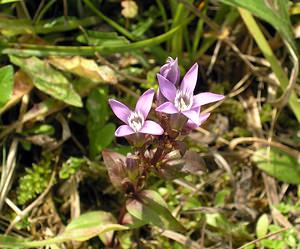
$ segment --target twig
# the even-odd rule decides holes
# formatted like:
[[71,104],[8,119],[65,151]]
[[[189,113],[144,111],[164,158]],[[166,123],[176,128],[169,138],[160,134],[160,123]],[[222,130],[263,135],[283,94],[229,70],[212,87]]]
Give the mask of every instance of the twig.
[[226,95],[224,100],[222,101],[220,101],[212,105],[208,108],[203,111],[202,113],[208,113],[212,111],[221,105],[226,99],[231,98],[238,95],[245,90],[246,90],[251,83],[252,82],[249,82],[247,83],[248,78],[249,80],[250,74],[246,74],[233,88],[233,92],[232,90],[228,95]]
[[252,64],[246,55],[242,53],[238,47],[228,39],[224,39],[224,42],[228,44],[234,52],[238,53],[237,54],[245,63],[253,72],[257,72],[258,70],[258,68],[256,66],[252,65]]
[[[10,189],[12,176],[13,176],[16,164],[16,160],[18,145],[18,140],[16,137],[12,142],[7,159],[6,164],[3,168],[0,185],[0,213],[2,208],[7,194],[9,190]],[[19,120],[17,123],[16,128],[17,132],[21,132],[23,126],[21,121],[26,112],[29,101],[29,95],[27,94],[23,96],[21,105],[20,109]]]
[[259,238],[247,243],[242,246],[236,249],[242,249],[247,248],[247,247],[256,243],[267,238],[271,237],[286,231],[292,228],[290,227],[286,228],[284,228],[275,232],[271,233],[268,234],[264,236]]
[[212,58],[211,57],[211,61],[207,70],[207,73],[205,74],[210,75],[210,73],[211,73],[216,61],[217,61],[217,58],[222,44],[222,40],[218,40],[218,41],[215,47]]
[[142,84],[146,84],[148,83],[147,80],[146,80],[136,77],[126,74],[120,71],[120,69],[111,63],[103,57],[97,52],[95,54],[99,61],[101,63],[108,66],[109,67],[114,71],[121,76],[122,76],[127,79],[136,83]]
[[292,94],[292,90],[293,91],[297,81],[297,77],[299,72],[299,60],[293,49],[292,49],[288,43],[286,43],[286,45],[288,48],[290,52],[292,59],[294,65],[292,70],[291,73],[288,85],[282,95],[278,99],[274,101],[275,106],[281,109],[288,103],[290,95]]
[[171,239],[178,242],[179,243],[185,246],[185,248],[194,249],[201,249],[201,247],[197,243],[193,241],[189,238],[179,233],[169,230],[164,230],[161,234],[161,235]]
[[231,141],[230,144],[230,148],[233,149],[239,144],[241,143],[248,142],[255,142],[264,144],[272,146],[280,149],[291,156],[297,159],[298,161],[300,158],[300,152],[287,146],[280,143],[279,142],[269,141],[265,139],[257,137],[239,137],[241,138],[236,138]]
[[117,85],[113,85],[115,86],[121,90],[122,91],[136,98],[139,98],[139,95],[134,92],[125,86],[120,84],[115,84]]
[[205,249],[204,243],[205,241],[205,231],[206,225],[206,221],[205,219],[201,229],[201,236],[200,247],[201,249]]

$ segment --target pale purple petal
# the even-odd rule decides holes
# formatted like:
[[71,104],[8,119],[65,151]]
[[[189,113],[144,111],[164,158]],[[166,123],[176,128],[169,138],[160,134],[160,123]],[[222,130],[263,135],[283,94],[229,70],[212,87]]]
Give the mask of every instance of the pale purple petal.
[[200,123],[199,113],[193,110],[186,110],[188,111],[184,111],[181,113],[189,119],[196,124]]
[[176,84],[179,82],[180,76],[180,70],[178,65],[178,61],[176,57],[175,61],[173,58],[169,57],[166,64],[163,65],[160,69],[160,74],[170,81],[171,83]]
[[139,99],[137,102],[136,106],[135,111],[140,112],[144,117],[145,120],[148,115],[150,110],[151,110],[154,94],[155,93],[154,89],[150,89],[143,93],[143,94]]
[[189,119],[187,122],[186,127],[186,128],[191,129],[195,129],[199,127],[201,125],[207,120],[210,115],[210,113],[206,113],[204,114],[200,114],[199,119],[199,123],[195,123]]
[[118,137],[127,136],[132,134],[135,133],[128,125],[121,125],[120,128],[119,126],[115,132],[115,136]]
[[201,106],[194,106],[196,107],[191,106],[193,107],[189,110],[197,111],[195,112],[200,113],[201,109]]
[[144,123],[143,127],[138,131],[141,133],[149,134],[154,135],[162,135],[164,132],[163,128],[158,124],[155,122],[150,120],[146,120]]
[[185,75],[181,83],[180,88],[183,92],[193,93],[194,90],[197,82],[198,72],[198,65],[196,62],[189,70]]
[[208,92],[203,92],[198,94],[193,97],[193,107],[196,107],[204,105],[210,103],[222,100],[223,98],[224,100],[224,95],[216,94]]
[[203,124],[201,123],[203,123],[207,120],[210,115],[210,113],[206,113],[204,114],[200,114],[199,121],[200,121],[199,126]]
[[128,118],[131,112],[131,111],[127,106],[120,102],[116,100],[112,99],[110,99],[109,102],[109,104],[115,115],[122,121],[127,124],[128,124]]
[[164,97],[166,97],[169,101],[173,102],[175,98],[176,94],[176,89],[175,85],[161,75],[159,74],[157,74],[157,78],[158,78],[160,92],[162,93]]
[[156,103],[158,106],[162,104],[168,100],[162,95],[162,94],[159,90],[159,89],[158,87],[156,94]]
[[196,124],[190,120],[188,120],[185,126],[185,128],[192,130],[197,128],[200,126]]
[[158,107],[156,109],[157,112],[161,112],[169,114],[174,114],[179,112],[176,107],[175,107],[173,103],[169,102],[166,102],[164,103]]

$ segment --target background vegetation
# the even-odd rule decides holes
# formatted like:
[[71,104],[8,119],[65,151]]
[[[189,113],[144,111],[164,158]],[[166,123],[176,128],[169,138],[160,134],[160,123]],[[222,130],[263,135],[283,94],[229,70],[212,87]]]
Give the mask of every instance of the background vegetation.
[[[47,245],[51,248],[108,248],[111,235],[118,241],[113,248],[269,248],[300,248],[299,212],[300,178],[300,100],[298,49],[300,5],[296,1],[280,0],[170,0],[166,1],[84,0],[71,1],[63,0],[38,1],[20,0],[0,0],[0,129],[1,159],[0,174],[0,247],[8,248],[40,247]],[[139,94],[149,87],[157,88],[156,74],[169,56],[177,57],[183,73],[196,61],[200,67],[196,92],[209,91],[226,95],[226,100],[208,108],[213,113],[209,121],[189,135],[186,140],[190,148],[201,156],[202,170],[176,180],[150,179],[151,189],[156,190],[167,204],[174,217],[185,227],[184,231],[176,231],[165,225],[161,227],[149,225],[112,234],[103,232],[127,229],[117,223],[119,208],[125,197],[110,184],[101,154],[106,147],[125,155],[131,149],[124,139],[115,139],[114,132],[118,122],[106,103],[111,96],[133,106]],[[90,211],[98,211],[84,216],[79,215]]]

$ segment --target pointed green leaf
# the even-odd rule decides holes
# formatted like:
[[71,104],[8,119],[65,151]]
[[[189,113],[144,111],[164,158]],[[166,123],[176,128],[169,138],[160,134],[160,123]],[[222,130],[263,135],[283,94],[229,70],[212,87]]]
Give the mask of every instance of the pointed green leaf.
[[0,4],[4,4],[16,2],[21,1],[19,0],[0,0]]
[[73,86],[64,75],[60,72],[51,67],[46,61],[41,60],[36,57],[22,58],[14,56],[10,56],[11,62],[17,65],[29,75],[32,79],[34,85],[40,90],[56,99],[60,100],[70,105],[78,107],[82,107],[81,97],[79,95],[74,89]]
[[263,237],[267,234],[269,225],[269,220],[267,214],[264,214],[260,216],[256,224],[256,234],[257,238],[259,238]]
[[258,168],[259,168],[279,180],[289,183],[296,184],[300,184],[300,165],[298,161],[284,152],[278,149],[273,148],[267,149],[269,148],[261,148],[255,152],[252,158],[255,163],[256,161]]
[[50,245],[63,242],[63,240],[59,237],[51,238],[46,240],[36,241],[30,241],[27,239],[16,237],[4,235],[0,235],[0,248],[6,248],[4,249],[13,248],[15,249],[20,248],[20,249],[27,248],[40,248],[47,245]]
[[137,199],[128,199],[126,206],[127,210],[131,215],[140,220],[148,223],[165,229],[178,230],[183,230],[184,228],[173,216],[169,210],[167,205],[161,196],[157,192],[150,190],[145,190],[139,193]]
[[24,248],[24,239],[21,239],[16,237],[10,236],[0,235],[0,248]]
[[65,231],[62,235],[52,238],[46,240],[36,241],[30,241],[25,239],[9,236],[0,235],[0,248],[39,248],[47,245],[56,244],[71,240],[80,241],[84,241],[96,236],[100,236],[101,240],[106,244],[108,238],[112,238],[111,232],[115,231],[126,230],[129,228],[122,225],[117,224],[116,220],[110,213],[102,211],[94,211],[82,215],[76,219],[73,220],[67,227]]
[[13,68],[11,65],[7,65],[7,66],[0,68],[0,108],[4,106],[10,99],[12,95],[13,91]]
[[126,230],[129,228],[128,227],[118,224],[115,219],[110,213],[101,211],[94,211],[82,215],[78,218],[72,221],[67,227],[65,231],[61,236],[64,239],[69,240],[84,241],[96,236],[109,232],[113,231]]

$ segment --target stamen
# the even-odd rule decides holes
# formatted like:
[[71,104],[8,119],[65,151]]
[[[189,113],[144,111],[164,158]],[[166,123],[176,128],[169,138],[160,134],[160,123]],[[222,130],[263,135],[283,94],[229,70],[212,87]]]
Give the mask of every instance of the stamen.
[[138,132],[143,126],[144,122],[144,118],[142,114],[138,112],[134,112],[136,111],[132,112],[131,112],[130,116],[128,118],[128,125],[136,132]]
[[175,107],[180,111],[185,111],[190,109],[193,103],[193,95],[186,92],[180,91],[182,90],[177,90],[177,91],[174,102]]

